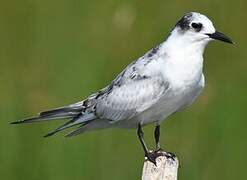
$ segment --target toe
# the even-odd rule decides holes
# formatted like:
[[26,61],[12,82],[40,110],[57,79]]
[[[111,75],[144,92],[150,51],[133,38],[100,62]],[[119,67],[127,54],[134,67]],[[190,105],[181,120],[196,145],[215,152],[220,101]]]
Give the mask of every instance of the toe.
[[155,151],[154,152],[150,152],[145,155],[146,156],[148,161],[152,162],[155,166],[157,165],[156,162],[156,158],[163,155],[162,153],[159,153]]
[[165,156],[169,159],[170,157],[170,159],[175,160],[176,156],[174,153],[168,152]]

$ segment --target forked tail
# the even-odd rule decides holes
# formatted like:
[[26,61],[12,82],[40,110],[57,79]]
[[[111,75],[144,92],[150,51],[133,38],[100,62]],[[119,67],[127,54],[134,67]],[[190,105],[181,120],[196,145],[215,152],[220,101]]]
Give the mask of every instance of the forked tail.
[[85,107],[83,101],[78,103],[67,106],[46,111],[42,112],[37,116],[10,123],[13,124],[26,124],[30,123],[39,122],[49,121],[57,119],[72,119],[67,122],[53,131],[44,136],[44,137],[48,137],[53,135],[58,132],[76,125],[80,125],[83,126],[97,118],[93,112],[85,112]]

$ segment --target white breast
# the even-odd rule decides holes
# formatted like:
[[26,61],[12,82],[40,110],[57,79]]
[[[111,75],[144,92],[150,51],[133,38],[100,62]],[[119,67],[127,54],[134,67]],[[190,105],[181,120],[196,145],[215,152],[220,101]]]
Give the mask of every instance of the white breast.
[[161,121],[171,114],[190,105],[198,96],[202,90],[204,86],[204,77],[202,73],[202,63],[203,61],[202,56],[187,56],[183,56],[177,57],[173,56],[173,58],[169,57],[168,58],[166,54],[165,65],[163,72],[165,77],[168,78],[169,84],[169,90],[162,99],[149,109],[141,114],[136,118],[144,124],[147,124],[156,121],[160,122]]

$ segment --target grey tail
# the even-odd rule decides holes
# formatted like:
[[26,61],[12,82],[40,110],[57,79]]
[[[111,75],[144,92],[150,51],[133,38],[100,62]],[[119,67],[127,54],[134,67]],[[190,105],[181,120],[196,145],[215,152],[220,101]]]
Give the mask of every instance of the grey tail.
[[91,122],[96,119],[96,115],[95,117],[94,113],[82,113],[80,114],[64,124],[56,129],[45,135],[44,137],[49,137],[63,130],[77,125],[84,126],[90,122]]
[[10,123],[13,124],[26,124],[30,123],[39,122],[50,121],[56,119],[65,119],[69,118],[72,120],[70,120],[61,126],[47,134],[43,137],[48,137],[53,135],[65,129],[78,125],[83,126],[96,119],[94,112],[85,112],[86,107],[85,107],[83,102],[79,102],[79,103],[74,104],[64,107],[54,109],[42,112],[37,116],[25,119],[18,121]]
[[24,124],[36,122],[50,121],[51,120],[58,119],[73,118],[77,116],[83,111],[84,107],[82,103],[77,103],[69,106],[58,108],[42,112],[37,116],[25,119],[18,121],[10,123],[13,124]]

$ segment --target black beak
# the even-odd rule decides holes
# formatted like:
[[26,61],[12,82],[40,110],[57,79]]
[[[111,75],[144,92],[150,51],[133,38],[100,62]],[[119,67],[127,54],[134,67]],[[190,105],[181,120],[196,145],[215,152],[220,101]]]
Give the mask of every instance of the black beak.
[[216,33],[209,34],[205,34],[207,35],[211,38],[213,39],[222,41],[227,43],[234,44],[234,42],[228,37],[222,33],[217,31],[214,32]]

